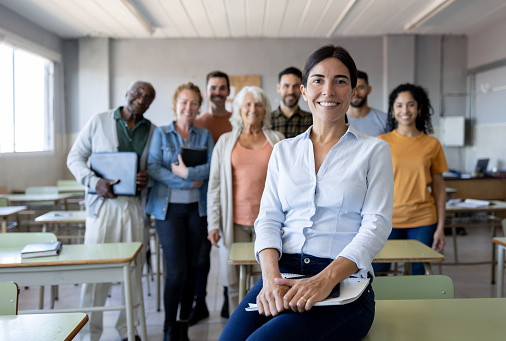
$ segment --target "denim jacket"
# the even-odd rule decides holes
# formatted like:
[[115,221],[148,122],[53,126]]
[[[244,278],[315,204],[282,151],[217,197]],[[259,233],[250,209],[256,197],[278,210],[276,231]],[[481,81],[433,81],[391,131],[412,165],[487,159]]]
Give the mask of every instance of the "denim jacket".
[[146,212],[154,216],[155,219],[162,220],[166,220],[166,213],[168,209],[171,188],[184,189],[192,189],[193,181],[200,180],[204,180],[204,184],[199,189],[199,216],[206,216],[207,204],[207,193],[211,159],[214,145],[213,139],[211,133],[206,129],[192,126],[189,132],[188,145],[184,147],[200,149],[207,149],[207,163],[205,164],[193,167],[188,167],[188,175],[186,179],[180,177],[171,172],[170,165],[178,160],[178,154],[180,154],[183,141],[179,134],[177,133],[173,122],[168,126],[164,126],[156,128],[153,134],[148,159],[148,169],[149,175],[155,182],[150,191],[146,207]]

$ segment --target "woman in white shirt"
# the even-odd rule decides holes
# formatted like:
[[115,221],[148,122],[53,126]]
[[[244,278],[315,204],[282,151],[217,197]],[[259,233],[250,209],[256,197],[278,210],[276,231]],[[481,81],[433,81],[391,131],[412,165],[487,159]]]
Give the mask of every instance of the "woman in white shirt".
[[[301,91],[313,115],[313,126],[297,137],[279,142],[274,148],[270,161],[259,215],[255,223],[256,240],[255,253],[262,269],[262,276],[232,315],[219,340],[277,340],[281,339],[302,340],[361,340],[367,333],[374,319],[374,296],[370,285],[357,300],[348,304],[312,308],[314,304],[325,299],[337,284],[350,277],[373,277],[372,260],[385,244],[391,229],[393,190],[393,177],[391,157],[388,145],[379,139],[361,134],[347,124],[346,113],[357,82],[356,64],[346,50],[339,46],[327,45],[314,52],[309,58],[304,68]],[[311,276],[303,279],[282,279],[281,273],[295,273]],[[244,311],[248,304],[257,302],[258,313]]]

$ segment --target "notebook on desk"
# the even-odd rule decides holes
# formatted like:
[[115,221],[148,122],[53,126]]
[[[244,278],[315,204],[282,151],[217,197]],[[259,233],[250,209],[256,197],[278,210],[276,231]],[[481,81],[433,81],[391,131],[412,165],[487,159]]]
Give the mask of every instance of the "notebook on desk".
[[[135,196],[137,193],[137,184],[136,184],[138,168],[138,155],[134,152],[108,152],[104,153],[93,153],[90,157],[90,168],[100,177],[109,180],[119,180],[119,183],[112,186],[114,194],[119,195]],[[96,189],[89,188],[88,193],[96,193]]]
[[62,241],[55,241],[57,242],[37,243],[30,243],[25,246],[21,252],[21,258],[23,259],[39,257],[54,256],[59,255],[62,249]]

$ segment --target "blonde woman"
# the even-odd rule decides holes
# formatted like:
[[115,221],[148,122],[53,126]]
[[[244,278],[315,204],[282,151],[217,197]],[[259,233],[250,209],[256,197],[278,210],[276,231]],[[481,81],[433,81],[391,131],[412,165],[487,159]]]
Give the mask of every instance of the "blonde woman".
[[[150,176],[155,182],[150,192],[146,208],[146,212],[154,216],[156,229],[163,251],[166,267],[166,276],[164,292],[165,321],[164,325],[165,337],[163,341],[188,340],[188,322],[195,290],[197,266],[200,249],[206,222],[206,199],[211,157],[214,143],[210,132],[206,129],[194,127],[193,122],[198,114],[202,99],[199,88],[191,82],[178,86],[172,99],[177,119],[168,126],[158,127],[154,132],[148,159],[148,169]],[[193,167],[186,167],[180,154],[183,146],[207,151],[207,163]],[[179,308],[179,322],[175,319]]]

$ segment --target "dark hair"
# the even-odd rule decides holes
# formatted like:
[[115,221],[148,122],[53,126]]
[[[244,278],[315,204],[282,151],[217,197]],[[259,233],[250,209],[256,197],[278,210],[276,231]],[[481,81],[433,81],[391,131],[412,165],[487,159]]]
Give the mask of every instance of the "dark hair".
[[368,77],[367,73],[363,72],[364,71],[357,70],[357,78],[360,79],[364,79],[367,84],[368,84]]
[[418,108],[420,112],[416,119],[415,123],[418,130],[428,134],[433,133],[433,129],[431,121],[431,116],[434,111],[430,103],[427,91],[420,86],[408,83],[404,83],[396,87],[389,95],[389,104],[387,126],[387,130],[391,131],[397,128],[397,122],[394,116],[393,111],[394,103],[400,93],[409,91],[417,103]]
[[228,75],[226,73],[219,71],[213,71],[208,74],[207,73],[206,82],[206,87],[208,83],[210,78],[225,78],[227,83],[227,89],[231,90],[230,89],[230,83]]
[[350,74],[351,85],[352,89],[356,87],[357,81],[357,69],[355,63],[350,55],[347,50],[340,46],[335,46],[330,44],[320,48],[311,54],[305,64],[303,71],[302,83],[304,87],[307,87],[307,82],[310,71],[319,63],[328,58],[336,58],[342,62],[348,69]]
[[289,67],[285,69],[278,74],[278,83],[280,83],[282,76],[289,74],[292,74],[296,76],[301,79],[302,79],[302,73],[298,68],[294,67]]

